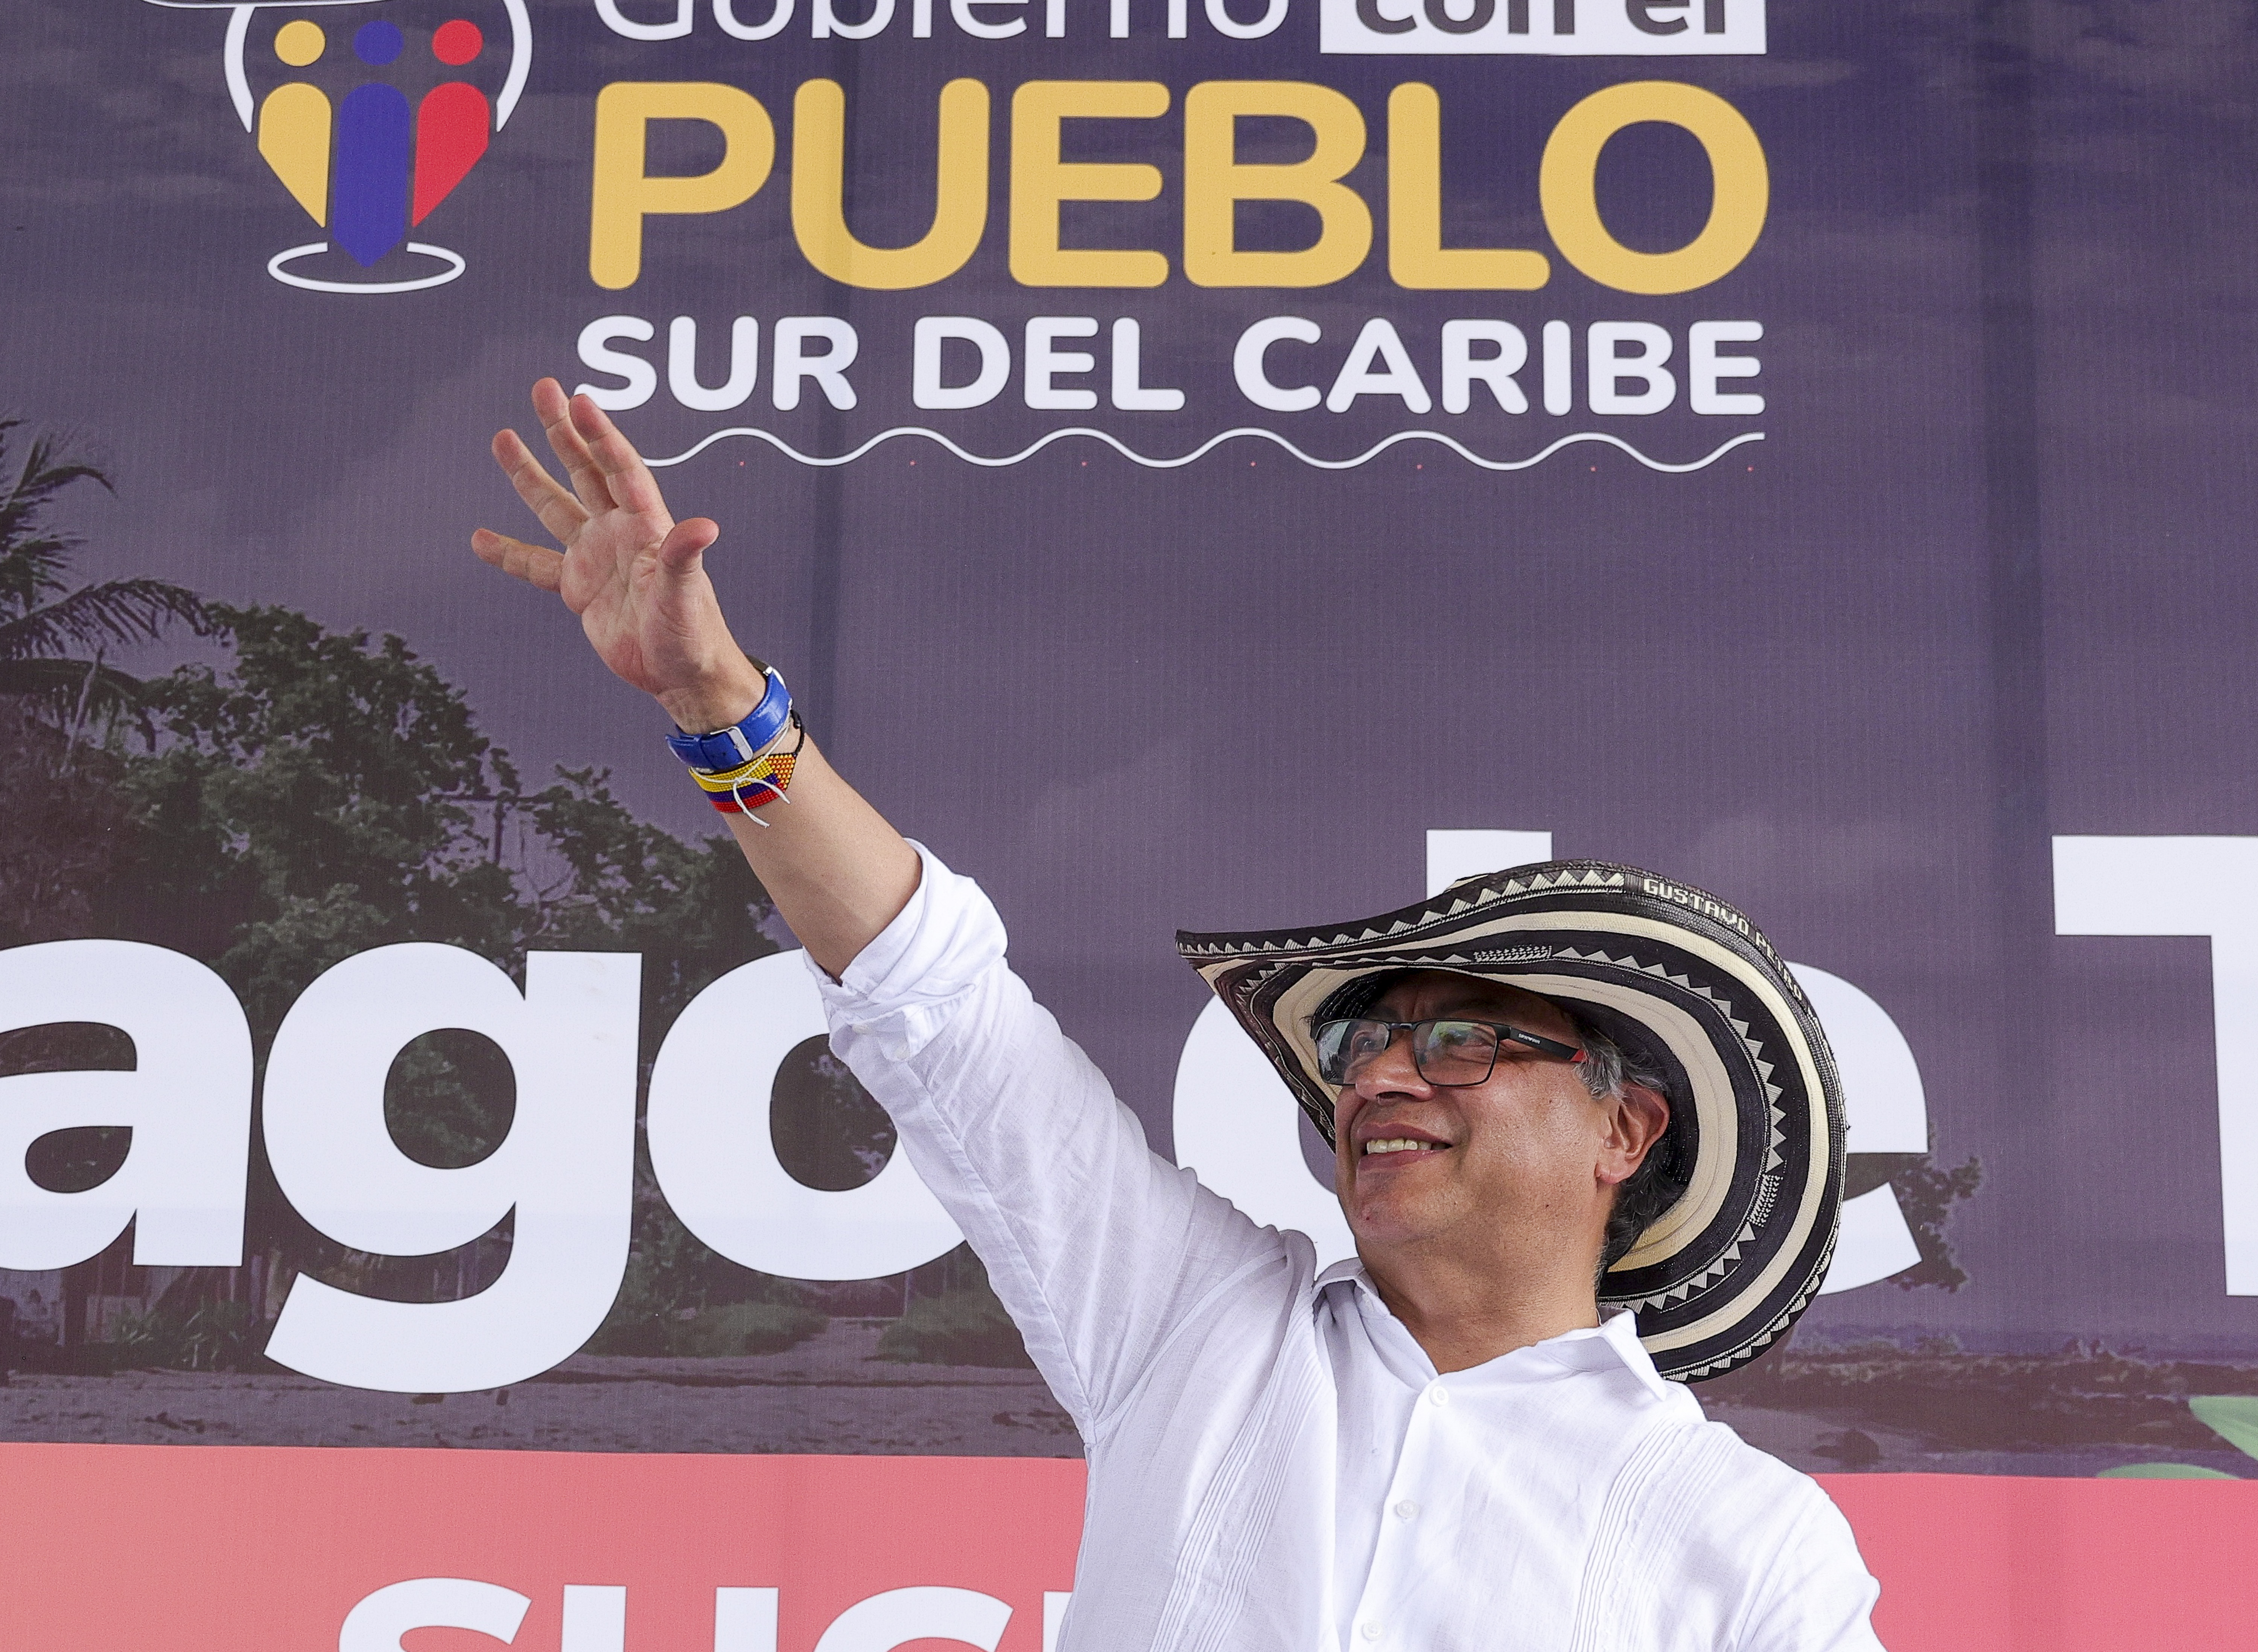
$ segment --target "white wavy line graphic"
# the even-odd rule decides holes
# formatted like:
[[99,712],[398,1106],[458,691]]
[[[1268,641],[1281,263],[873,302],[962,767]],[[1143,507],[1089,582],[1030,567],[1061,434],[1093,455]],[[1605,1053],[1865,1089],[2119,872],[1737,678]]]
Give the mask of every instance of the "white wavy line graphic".
[[1566,447],[1594,443],[1615,448],[1652,471],[1677,475],[1701,471],[1743,444],[1765,440],[1765,432],[1746,432],[1729,439],[1708,455],[1686,464],[1657,460],[1614,434],[1585,431],[1561,436],[1529,457],[1516,460],[1491,459],[1476,453],[1449,435],[1430,430],[1401,431],[1388,436],[1359,455],[1346,459],[1325,459],[1310,455],[1275,431],[1258,427],[1239,427],[1213,436],[1188,453],[1174,457],[1147,456],[1134,450],[1110,433],[1095,428],[1074,427],[1051,430],[1017,453],[994,457],[971,452],[939,431],[926,427],[898,427],[879,432],[847,453],[829,457],[803,453],[770,431],[753,427],[733,427],[711,433],[678,455],[646,460],[653,469],[684,464],[718,443],[735,436],[759,439],[799,464],[824,468],[853,463],[883,443],[898,437],[918,436],[932,441],[968,464],[993,469],[1018,464],[1054,443],[1071,437],[1094,438],[1142,467],[1168,470],[1190,464],[1226,442],[1244,437],[1268,440],[1310,467],[1339,471],[1360,466],[1388,449],[1409,441],[1429,441],[1448,448],[1471,464],[1492,471],[1514,471],[1532,468]]

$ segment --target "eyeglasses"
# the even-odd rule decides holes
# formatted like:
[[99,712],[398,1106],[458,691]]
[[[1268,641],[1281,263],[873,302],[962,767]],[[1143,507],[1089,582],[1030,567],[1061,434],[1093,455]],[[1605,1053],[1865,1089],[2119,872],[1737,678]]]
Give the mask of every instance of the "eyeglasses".
[[1360,1017],[1328,1021],[1317,1027],[1319,1074],[1326,1082],[1338,1086],[1352,1083],[1367,1064],[1382,1055],[1398,1031],[1408,1032],[1414,1064],[1421,1078],[1437,1086],[1459,1087],[1481,1083],[1491,1076],[1502,1049],[1508,1044],[1573,1064],[1587,1060],[1586,1050],[1504,1024],[1456,1018],[1431,1018],[1410,1023]]

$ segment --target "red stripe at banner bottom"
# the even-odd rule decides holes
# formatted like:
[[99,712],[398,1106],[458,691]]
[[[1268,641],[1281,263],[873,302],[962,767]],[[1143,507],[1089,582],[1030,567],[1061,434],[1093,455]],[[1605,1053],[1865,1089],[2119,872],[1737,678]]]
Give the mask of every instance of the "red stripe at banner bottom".
[[[763,1611],[773,1601],[776,1647],[806,1652],[843,1613],[861,1606],[867,1630],[841,1641],[884,1648],[1011,1613],[995,1652],[1041,1652],[1045,1595],[1069,1591],[1081,1519],[1083,1463],[1053,1459],[543,1453],[513,1451],[0,1444],[0,1648],[81,1652],[332,1652],[350,1613],[380,1590],[430,1579],[474,1586],[399,1591],[364,1619],[373,1647],[392,1652],[400,1624],[494,1617],[515,1652],[559,1652],[571,1589],[579,1646],[593,1652],[622,1645],[614,1623],[624,1588],[625,1647],[634,1652],[708,1652],[721,1611],[726,1652],[768,1652]],[[497,1639],[469,1629],[431,1627],[408,1633],[406,1652],[500,1652]]]
[[[1084,1471],[1076,1460],[847,1457],[749,1457],[0,1444],[0,1646],[126,1652],[329,1652],[359,1607],[361,1640],[390,1650],[405,1625],[479,1622],[511,1634],[512,1652],[558,1652],[570,1611],[578,1644],[637,1652],[707,1652],[721,1624],[721,1652],[806,1652],[851,1612],[856,1627],[832,1644],[931,1651],[992,1640],[997,1652],[1040,1652],[1072,1576]],[[1891,1652],[2112,1652],[2162,1645],[2241,1646],[2258,1641],[2258,1483],[1871,1475],[1828,1478],[1884,1589],[1876,1624]],[[495,1652],[496,1638],[469,1627],[408,1627],[406,1652]]]
[[2183,1479],[2080,1479],[1983,1476],[1872,1474],[1818,1477],[1850,1520],[1869,1566],[1883,1585],[1874,1625],[1889,1652],[2141,1652],[2169,1647],[2243,1648],[2258,1645],[2258,1482]]

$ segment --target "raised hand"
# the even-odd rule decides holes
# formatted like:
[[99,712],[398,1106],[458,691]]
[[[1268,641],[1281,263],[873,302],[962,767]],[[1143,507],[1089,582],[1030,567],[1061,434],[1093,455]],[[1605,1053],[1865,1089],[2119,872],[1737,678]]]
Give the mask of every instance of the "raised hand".
[[[482,528],[472,535],[472,549],[482,560],[565,599],[603,662],[626,682],[657,697],[679,727],[699,734],[729,727],[750,714],[766,684],[732,637],[701,560],[720,530],[707,519],[672,520],[647,465],[587,396],[568,400],[553,378],[534,386],[532,403],[572,487],[559,486],[513,431],[496,436],[492,451],[526,504],[564,548],[562,553]],[[802,736],[787,801],[763,809],[760,821],[739,812],[724,817],[754,869],[811,958],[834,976],[901,911],[920,882],[920,859],[905,840],[831,769],[814,742]]]
[[472,548],[481,559],[529,584],[560,593],[603,662],[624,681],[657,697],[679,727],[695,733],[728,726],[748,715],[763,693],[762,679],[731,635],[701,559],[721,532],[709,518],[673,521],[649,468],[601,409],[586,395],[567,398],[556,379],[545,377],[533,386],[532,405],[572,486],[570,492],[557,483],[515,431],[504,429],[493,439],[493,454],[528,507],[564,549],[561,553],[481,528],[472,534]]

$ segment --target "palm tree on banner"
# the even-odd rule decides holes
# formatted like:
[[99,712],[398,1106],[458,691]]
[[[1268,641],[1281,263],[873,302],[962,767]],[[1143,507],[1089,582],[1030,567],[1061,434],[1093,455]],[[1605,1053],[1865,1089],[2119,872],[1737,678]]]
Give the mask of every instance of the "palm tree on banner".
[[[175,620],[204,635],[214,625],[198,596],[182,586],[152,578],[128,578],[71,587],[66,576],[81,540],[46,524],[46,511],[57,494],[75,482],[90,479],[108,489],[111,485],[97,466],[62,457],[53,436],[32,436],[19,468],[0,499],[0,695],[27,697],[75,734],[89,721],[106,722],[138,704],[141,681],[105,662],[112,647],[152,641]],[[23,421],[0,418],[0,476],[6,475],[11,439]]]

